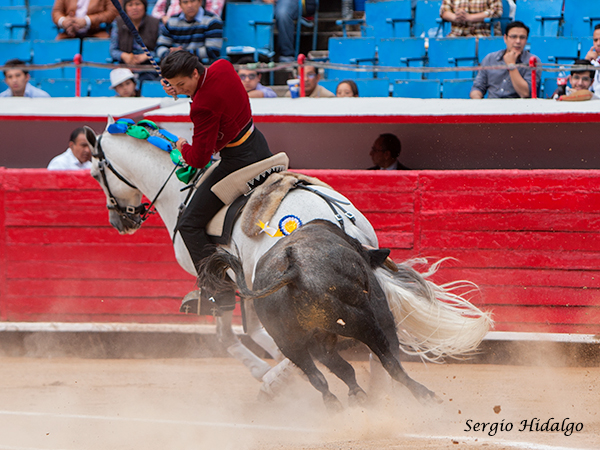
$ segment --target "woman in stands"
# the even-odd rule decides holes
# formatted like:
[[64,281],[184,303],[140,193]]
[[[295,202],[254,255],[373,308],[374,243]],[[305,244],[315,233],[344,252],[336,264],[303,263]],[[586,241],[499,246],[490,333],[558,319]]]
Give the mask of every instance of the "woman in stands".
[[[111,32],[110,53],[113,60],[123,64],[134,65],[150,64],[148,57],[145,52],[139,45],[133,36],[131,32],[121,17],[117,17],[113,25]],[[123,6],[125,11],[135,26],[148,49],[153,56],[159,34],[159,27],[160,23],[159,19],[147,15],[147,0],[124,0]],[[146,72],[141,72],[138,77],[140,81],[145,80],[155,80],[159,78],[154,70]]]
[[359,93],[358,88],[356,84],[353,80],[343,80],[337,85],[336,92],[336,97],[359,97]]

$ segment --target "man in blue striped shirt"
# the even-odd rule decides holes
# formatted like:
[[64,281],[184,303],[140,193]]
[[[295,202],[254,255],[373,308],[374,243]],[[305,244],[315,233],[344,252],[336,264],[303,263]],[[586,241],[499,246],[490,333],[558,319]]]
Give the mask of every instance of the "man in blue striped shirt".
[[171,17],[161,29],[157,43],[156,54],[159,60],[164,58],[169,53],[181,49],[186,50],[195,55],[204,63],[210,63],[220,56],[222,44],[222,21],[219,16],[209,11],[205,11],[201,6],[201,0],[180,0],[181,14]]

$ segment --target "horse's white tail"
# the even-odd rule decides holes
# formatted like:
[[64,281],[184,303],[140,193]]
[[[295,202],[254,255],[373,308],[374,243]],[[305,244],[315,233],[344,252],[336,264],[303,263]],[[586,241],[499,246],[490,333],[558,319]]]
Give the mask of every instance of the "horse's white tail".
[[[390,309],[393,313],[402,350],[409,354],[415,354],[430,361],[435,361],[445,356],[455,356],[468,354],[475,351],[493,324],[490,313],[483,312],[462,297],[471,291],[477,290],[477,285],[467,281],[459,281],[442,285],[438,285],[426,279],[436,271],[445,258],[430,266],[426,272],[422,274],[413,269],[413,265],[427,263],[425,259],[414,259],[398,265],[398,273],[382,268],[375,269],[375,274],[386,296]],[[455,292],[465,292],[460,294]]]

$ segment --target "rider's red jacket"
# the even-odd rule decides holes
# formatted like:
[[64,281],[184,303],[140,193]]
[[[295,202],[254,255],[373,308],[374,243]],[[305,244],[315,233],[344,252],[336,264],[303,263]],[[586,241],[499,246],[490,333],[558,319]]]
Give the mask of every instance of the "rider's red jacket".
[[216,60],[200,77],[197,89],[192,100],[190,116],[194,126],[192,144],[183,144],[181,153],[186,162],[193,167],[202,168],[208,163],[212,154],[218,152],[234,139],[250,121],[252,116],[248,95],[239,77],[231,63],[225,60]]

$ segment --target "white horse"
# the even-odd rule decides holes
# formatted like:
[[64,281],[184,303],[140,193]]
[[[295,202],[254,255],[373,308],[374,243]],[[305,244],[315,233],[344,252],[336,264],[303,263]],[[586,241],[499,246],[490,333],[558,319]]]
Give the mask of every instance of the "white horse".
[[[186,246],[175,229],[180,205],[187,194],[180,189],[184,186],[172,174],[173,166],[168,153],[144,141],[120,134],[111,134],[106,131],[98,137],[87,127],[87,136],[93,155],[91,174],[101,185],[106,195],[110,223],[122,234],[131,234],[139,228],[144,209],[141,205],[142,195],[152,200],[173,240],[176,260],[189,274],[197,275]],[[492,324],[490,317],[459,296],[450,292],[456,285],[446,288],[424,280],[423,286],[407,287],[381,269],[376,274],[383,288],[397,323],[400,343],[429,360],[428,351],[434,357],[461,354],[475,350]],[[287,374],[295,369],[284,357],[258,320],[252,304],[248,301],[245,305],[247,335],[271,355],[278,364],[274,367],[258,357],[241,343],[232,329],[232,312],[225,312],[216,318],[217,336],[233,357],[242,361],[256,379],[263,381],[261,391],[272,396]],[[297,189],[289,192],[280,205],[270,223],[276,224],[287,215],[297,216],[303,224],[315,219],[324,219],[339,224],[339,219],[324,199],[306,190]],[[264,232],[253,238],[243,233],[239,219],[234,226],[228,250],[238,255],[248,278],[247,283],[251,286],[256,264],[262,255],[279,240]],[[369,222],[341,193],[319,186],[313,188],[343,203],[348,215],[341,215],[345,232],[369,247],[378,248],[377,235]],[[109,117],[109,125],[114,121]]]

